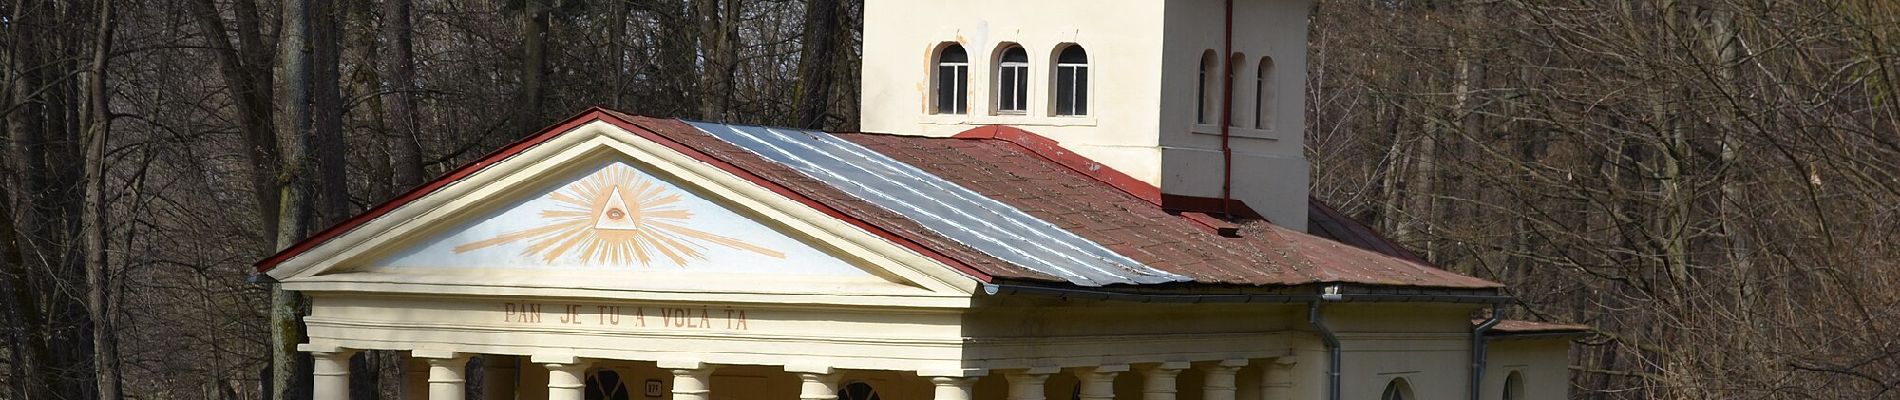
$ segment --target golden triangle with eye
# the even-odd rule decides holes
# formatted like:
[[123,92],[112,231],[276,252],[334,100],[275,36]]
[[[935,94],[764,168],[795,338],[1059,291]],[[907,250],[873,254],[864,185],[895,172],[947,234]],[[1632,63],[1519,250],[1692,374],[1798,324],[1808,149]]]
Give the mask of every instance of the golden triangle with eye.
[[785,254],[736,239],[686,227],[694,214],[680,205],[681,195],[653,182],[626,165],[615,164],[549,194],[547,198],[555,202],[554,208],[542,210],[539,217],[548,222],[543,225],[459,245],[453,251],[460,253],[522,241],[530,242],[521,253],[552,263],[571,252],[579,255],[581,262],[613,264],[635,262],[648,267],[656,257],[662,257],[683,268],[688,262],[707,260],[706,250],[708,244],[784,259]]

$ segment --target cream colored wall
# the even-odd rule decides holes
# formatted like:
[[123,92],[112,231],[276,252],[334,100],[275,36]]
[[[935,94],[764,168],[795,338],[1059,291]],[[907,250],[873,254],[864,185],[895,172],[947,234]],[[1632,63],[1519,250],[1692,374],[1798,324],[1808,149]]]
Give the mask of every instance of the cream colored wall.
[[[1405,378],[1418,398],[1437,399],[1463,398],[1467,392],[1469,372],[1469,316],[1475,307],[1471,305],[1419,305],[1362,303],[1329,305],[1322,310],[1322,316],[1339,337],[1342,350],[1341,399],[1377,399],[1388,383],[1397,378]],[[1325,398],[1329,354],[1317,333],[1307,330],[1289,338],[1296,357],[1294,398]],[[1305,319],[1305,313],[1302,309],[1298,316]]]
[[[1218,124],[1195,124],[1196,85],[1202,51],[1222,49],[1224,3],[1218,0],[1072,0],[1027,2],[1004,0],[874,0],[866,3],[861,125],[868,132],[946,137],[982,125],[1013,125],[1056,140],[1066,148],[1161,188],[1164,193],[1219,198],[1223,171]],[[1247,58],[1234,82],[1235,120],[1250,122],[1230,132],[1233,155],[1233,195],[1272,220],[1294,229],[1304,230],[1309,175],[1303,152],[1306,14],[1310,4],[1304,0],[1236,0],[1233,49]],[[1031,76],[1049,77],[1054,54],[1063,43],[1078,43],[1088,51],[1091,64],[1091,116],[1057,117],[1050,112],[1048,81],[1030,85],[1031,110],[1025,115],[997,115],[993,112],[994,62],[1005,43],[1020,43],[1031,56]],[[960,42],[971,55],[969,115],[935,115],[931,106],[933,57],[941,42]],[[1273,57],[1275,67],[1269,84],[1272,124],[1262,129],[1251,128],[1254,71],[1263,56]]]
[[[1235,1],[1233,52],[1245,57],[1233,81],[1234,117],[1243,127],[1229,129],[1229,145],[1233,153],[1232,195],[1273,221],[1297,230],[1305,230],[1309,173],[1303,150],[1307,15],[1310,2],[1303,0]],[[1212,49],[1217,55],[1222,49],[1224,0],[1171,0],[1164,18],[1166,31],[1159,135],[1163,151],[1161,187],[1164,193],[1215,198],[1221,196],[1222,172],[1218,112],[1209,124],[1199,124],[1195,113],[1198,77],[1203,53]],[[1255,70],[1263,56],[1272,57],[1274,65],[1268,89],[1273,123],[1264,130],[1247,127],[1252,115]],[[1218,83],[1214,84],[1216,101],[1209,105],[1218,111]]]
[[[1159,182],[1156,111],[1161,108],[1159,93],[1161,25],[1131,23],[1151,20],[1163,12],[1163,2],[1148,0],[1076,0],[1042,1],[985,0],[874,0],[866,2],[863,53],[861,126],[866,132],[935,136],[950,136],[981,125],[1015,125],[1062,142],[1067,148],[1154,184]],[[1031,77],[1052,77],[1052,60],[1059,44],[1081,44],[1091,59],[1090,116],[1053,117],[1049,81],[1031,82],[1031,108],[1026,115],[997,115],[993,112],[994,60],[1005,43],[1021,44],[1030,56]],[[960,42],[972,58],[968,115],[935,115],[929,106],[934,52],[944,42]]]
[[1285,334],[1299,305],[1279,304],[1145,304],[1057,299],[1039,296],[986,296],[962,318],[964,335],[970,339],[963,356],[976,366],[995,369],[1041,367],[1082,367],[1106,364],[1134,364],[1167,361],[1211,361],[1285,356]]
[[1566,337],[1528,340],[1494,340],[1489,342],[1487,367],[1482,390],[1484,400],[1501,400],[1506,378],[1511,372],[1519,372],[1524,384],[1526,399],[1541,400],[1555,400],[1568,398],[1570,384],[1568,362],[1570,340]]

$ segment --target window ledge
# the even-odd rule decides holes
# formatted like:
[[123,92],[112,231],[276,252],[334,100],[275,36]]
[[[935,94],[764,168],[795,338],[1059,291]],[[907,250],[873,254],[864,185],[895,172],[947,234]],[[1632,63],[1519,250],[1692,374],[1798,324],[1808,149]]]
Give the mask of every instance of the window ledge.
[[[1278,137],[1273,130],[1267,129],[1260,129],[1237,127],[1229,127],[1228,132],[1230,136],[1272,140],[1277,140]],[[1217,136],[1221,134],[1220,127],[1214,124],[1201,124],[1198,123],[1190,125],[1189,130],[1191,133]]]
[[994,115],[966,115],[928,114],[920,118],[920,123],[927,125],[1002,125],[1025,126],[1097,126],[1098,122],[1096,118],[1089,116],[1066,116],[1052,117],[1032,116],[1016,114]]

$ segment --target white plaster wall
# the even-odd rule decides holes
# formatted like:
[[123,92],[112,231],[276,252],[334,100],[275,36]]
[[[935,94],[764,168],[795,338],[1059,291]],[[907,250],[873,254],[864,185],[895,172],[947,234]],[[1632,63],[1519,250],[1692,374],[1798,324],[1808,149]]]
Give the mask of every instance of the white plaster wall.
[[1505,380],[1512,371],[1519,372],[1524,384],[1526,399],[1543,400],[1555,400],[1568,398],[1570,383],[1568,360],[1570,339],[1564,338],[1529,340],[1495,340],[1490,342],[1487,354],[1488,361],[1482,391],[1484,400],[1502,400]]
[[[1034,1],[986,0],[870,0],[866,5],[861,127],[868,132],[932,136],[953,135],[981,125],[1013,125],[1059,141],[1066,148],[1161,188],[1164,193],[1212,198],[1220,196],[1223,170],[1218,124],[1195,124],[1197,83],[1202,51],[1222,49],[1224,6],[1223,0],[1048,0]],[[1234,81],[1235,119],[1243,124],[1229,133],[1233,154],[1232,195],[1274,221],[1304,230],[1309,174],[1302,154],[1307,0],[1236,0],[1233,50],[1246,58]],[[1049,78],[1054,54],[1065,43],[1081,44],[1088,52],[1092,65],[1090,115],[1081,117],[1052,116],[1048,81],[1030,85],[1031,108],[1026,115],[999,115],[994,112],[994,59],[1007,43],[1021,44],[1031,56],[1030,76]],[[937,115],[931,106],[933,54],[944,42],[960,42],[971,56],[969,115]],[[1272,57],[1275,66],[1268,86],[1272,124],[1256,130],[1252,126],[1255,70],[1263,57]]]

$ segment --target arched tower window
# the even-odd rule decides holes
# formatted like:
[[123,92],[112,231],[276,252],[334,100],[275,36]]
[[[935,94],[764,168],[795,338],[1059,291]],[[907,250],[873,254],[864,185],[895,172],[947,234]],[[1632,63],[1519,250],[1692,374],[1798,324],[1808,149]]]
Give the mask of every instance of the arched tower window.
[[1395,378],[1385,387],[1380,398],[1383,400],[1414,400],[1416,399],[1408,383],[1402,378]]
[[935,111],[939,114],[967,114],[967,105],[969,58],[963,47],[957,44],[950,44],[939,51],[937,57],[934,86],[935,86]]
[[881,400],[880,396],[872,386],[864,382],[860,381],[858,382],[851,382],[840,389],[837,394],[837,400]]
[[[1240,53],[1235,53],[1230,56],[1224,77],[1226,82],[1239,82],[1237,74],[1243,69],[1245,57]],[[1237,114],[1243,109],[1230,103],[1223,105],[1225,111],[1229,113],[1226,117],[1228,118],[1227,125],[1234,127],[1240,127],[1242,123],[1242,118]],[[1226,93],[1226,97],[1230,99],[1239,97],[1237,93]],[[1234,90],[1234,87],[1230,86],[1226,90]]]
[[1088,114],[1089,76],[1089,66],[1087,52],[1079,45],[1071,45],[1064,48],[1058,55],[1056,60],[1055,79],[1055,114],[1059,116],[1079,116]]
[[1502,399],[1505,400],[1522,400],[1526,398],[1525,388],[1521,374],[1517,371],[1511,371],[1506,377]]
[[1022,113],[1027,111],[1028,67],[1028,59],[1026,51],[1020,46],[1011,45],[1003,50],[997,64],[997,110],[1001,113]]
[[1213,94],[1219,90],[1214,87],[1218,72],[1219,62],[1217,54],[1211,49],[1204,52],[1200,65],[1197,86],[1196,109],[1197,113],[1196,122],[1200,124],[1213,124]]
[[1271,117],[1273,96],[1271,92],[1271,79],[1273,67],[1273,61],[1271,57],[1262,57],[1257,68],[1257,75],[1255,80],[1253,125],[1254,129],[1267,129],[1273,122]]

